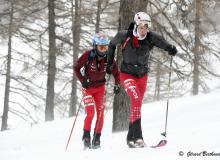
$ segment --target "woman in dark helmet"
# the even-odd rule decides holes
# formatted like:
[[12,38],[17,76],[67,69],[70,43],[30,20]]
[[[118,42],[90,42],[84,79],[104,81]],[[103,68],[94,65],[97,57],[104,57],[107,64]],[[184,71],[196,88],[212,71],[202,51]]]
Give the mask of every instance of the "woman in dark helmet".
[[155,46],[164,50],[168,52],[169,55],[174,56],[177,52],[176,47],[170,44],[162,37],[154,32],[150,31],[151,25],[151,18],[147,13],[143,12],[138,12],[134,17],[134,23],[131,24],[128,30],[119,31],[116,35],[110,42],[108,52],[108,60],[107,73],[111,74],[112,70],[112,66],[114,58],[116,46],[121,44],[122,52],[122,63],[120,67],[120,80],[121,84],[130,98],[131,103],[130,112],[130,119],[129,128],[127,136],[127,142],[128,146],[132,148],[139,147],[144,147],[144,143],[142,134],[141,121],[141,111],[142,103],[145,91],[146,91],[148,75],[148,61],[151,49]]
[[[106,73],[107,61],[107,53],[109,41],[106,35],[102,33],[96,33],[93,38],[93,48],[87,51],[78,59],[74,65],[74,69],[75,73],[82,85],[83,99],[84,104],[87,115],[84,121],[84,127],[83,140],[85,147],[100,148],[100,140],[101,132],[103,127],[104,115],[104,109],[105,103],[104,98],[106,90],[105,85],[106,81],[105,77]],[[112,72],[114,76],[115,80],[115,85],[114,89],[115,93],[119,93],[119,74],[117,66],[113,60],[113,68]],[[91,142],[90,133],[92,121],[94,116],[95,110],[97,116],[96,123],[93,136],[92,145]],[[80,73],[82,68],[84,69],[84,73]]]

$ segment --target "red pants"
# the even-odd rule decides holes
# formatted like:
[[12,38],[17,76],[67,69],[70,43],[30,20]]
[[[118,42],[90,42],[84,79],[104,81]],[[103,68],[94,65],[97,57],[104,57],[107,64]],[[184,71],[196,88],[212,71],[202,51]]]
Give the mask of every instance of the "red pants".
[[90,88],[86,88],[88,89],[83,88],[83,100],[87,115],[84,121],[84,129],[90,132],[91,128],[92,121],[94,117],[95,110],[96,108],[97,120],[96,118],[96,123],[95,127],[94,132],[99,133],[101,133],[103,127],[104,115],[104,101],[105,89],[105,85],[103,85],[99,87]]
[[148,79],[147,75],[144,76],[139,78],[131,75],[129,74],[124,73],[120,73],[120,79],[121,83],[125,90],[127,94],[130,98],[131,105],[130,112],[130,122],[132,123],[138,119],[142,118],[141,117],[141,110],[144,94],[146,90],[147,84],[147,79]]

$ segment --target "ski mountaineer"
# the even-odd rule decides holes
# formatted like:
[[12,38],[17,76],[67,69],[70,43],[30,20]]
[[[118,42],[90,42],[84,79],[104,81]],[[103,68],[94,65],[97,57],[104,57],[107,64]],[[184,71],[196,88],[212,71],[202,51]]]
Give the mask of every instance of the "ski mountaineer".
[[[85,108],[87,114],[84,121],[84,131],[82,139],[85,147],[92,148],[100,148],[100,140],[101,132],[103,127],[104,119],[105,96],[106,90],[105,85],[106,81],[105,77],[106,73],[107,61],[107,53],[109,41],[108,37],[103,33],[96,33],[93,38],[93,49],[87,51],[78,59],[74,65],[74,70],[77,77],[82,84],[83,100]],[[120,84],[119,77],[119,73],[118,68],[114,60],[112,63],[113,66],[112,73],[115,79],[114,93],[117,94],[120,89],[119,82]],[[95,109],[97,117],[93,136],[92,145],[91,140],[90,133],[92,121],[94,117]],[[81,71],[81,69],[84,69],[84,75]]]
[[151,27],[151,18],[147,13],[143,12],[139,12],[135,14],[133,23],[131,23],[128,30],[123,30],[118,32],[115,36],[110,42],[108,50],[107,59],[108,66],[107,67],[107,73],[111,73],[112,71],[116,46],[121,44],[122,54],[122,62],[120,68],[120,82],[130,99],[131,104],[130,109],[130,117],[129,128],[127,136],[127,145],[131,148],[144,147],[144,142],[142,134],[141,119],[141,111],[142,103],[145,91],[147,86],[148,74],[149,68],[148,63],[150,52],[153,48],[155,46],[164,50],[168,52],[168,54],[172,56],[176,55],[177,51],[176,47],[170,44],[162,37],[154,32],[150,31]]

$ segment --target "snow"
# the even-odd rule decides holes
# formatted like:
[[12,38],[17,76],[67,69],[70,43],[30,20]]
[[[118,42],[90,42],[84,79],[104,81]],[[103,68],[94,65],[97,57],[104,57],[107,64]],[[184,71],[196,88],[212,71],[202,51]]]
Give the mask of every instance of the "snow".
[[[170,100],[168,124],[167,146],[155,149],[149,148],[129,149],[126,144],[126,132],[111,133],[112,123],[112,110],[108,111],[105,120],[105,122],[101,139],[101,148],[96,150],[83,150],[82,141],[81,142],[83,122],[85,115],[80,115],[77,120],[69,146],[68,150],[66,152],[65,149],[66,143],[75,117],[64,120],[49,122],[38,125],[0,132],[0,156],[1,160],[85,160],[109,160],[116,160],[120,159],[131,160],[174,160],[178,159],[183,160],[220,160],[220,131],[218,127],[220,126],[220,110],[219,103],[220,91],[213,92],[213,93],[190,97],[179,98]],[[158,143],[163,137],[159,134],[164,131],[165,116],[166,110],[166,101],[159,102],[145,104],[142,109],[142,123],[144,139],[147,145],[153,145]],[[203,153],[208,152],[210,156],[204,156]],[[181,152],[185,155],[180,156]],[[195,156],[188,156],[193,154]],[[214,156],[213,154],[218,154]]]

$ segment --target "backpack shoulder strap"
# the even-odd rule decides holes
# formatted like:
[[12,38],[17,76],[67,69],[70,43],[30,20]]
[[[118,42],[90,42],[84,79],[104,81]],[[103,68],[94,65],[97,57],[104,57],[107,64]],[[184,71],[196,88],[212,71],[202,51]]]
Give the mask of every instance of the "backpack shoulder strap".
[[125,40],[122,44],[121,47],[122,50],[124,50],[124,49],[127,45],[130,39],[132,39],[133,35],[132,30],[128,30],[127,33]]
[[122,51],[126,46],[128,42],[133,36],[133,31],[135,24],[135,22],[131,22],[128,28],[128,29],[125,41],[124,42],[121,46]]
[[121,46],[121,48],[123,51],[126,46],[128,42],[131,38],[132,37],[126,37],[125,41],[124,42]]
[[94,50],[90,50],[92,51],[89,51],[88,61],[86,62],[92,61],[90,60],[94,60],[93,59],[96,55],[95,51]]
[[87,51],[89,52],[89,53],[87,61],[84,66],[85,76],[89,75],[86,73],[88,73],[88,69],[90,61],[92,61],[96,55],[96,54],[94,50]]

